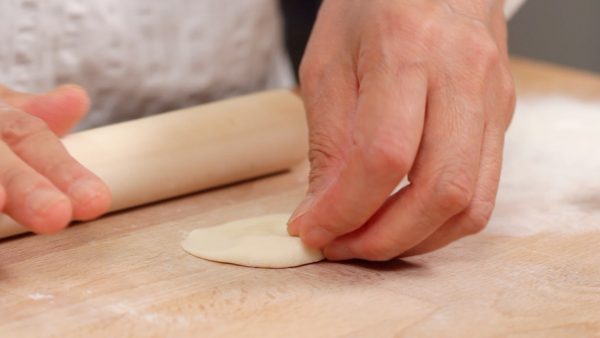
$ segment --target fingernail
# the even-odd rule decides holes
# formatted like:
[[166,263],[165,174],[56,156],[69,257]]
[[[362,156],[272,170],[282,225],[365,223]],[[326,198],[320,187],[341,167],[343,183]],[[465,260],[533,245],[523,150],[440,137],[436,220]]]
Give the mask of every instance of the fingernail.
[[96,181],[88,179],[83,179],[75,182],[69,187],[68,194],[71,197],[79,204],[86,205],[92,201],[98,196],[98,192],[101,187],[100,187]]
[[28,198],[27,205],[29,209],[32,213],[37,215],[42,214],[53,207],[58,204],[67,202],[67,200],[61,196],[56,191],[48,189],[42,189],[33,191]]
[[308,212],[312,206],[315,197],[310,194],[308,194],[304,199],[298,206],[292,214],[290,218],[287,223],[288,227],[297,219]]
[[333,243],[324,249],[324,253],[327,258],[331,260],[345,260],[350,259],[355,257],[353,253],[348,246],[341,244],[337,243]]

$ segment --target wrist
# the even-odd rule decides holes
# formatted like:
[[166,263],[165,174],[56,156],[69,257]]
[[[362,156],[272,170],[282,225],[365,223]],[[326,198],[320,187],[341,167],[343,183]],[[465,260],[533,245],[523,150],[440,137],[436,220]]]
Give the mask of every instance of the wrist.
[[490,32],[500,48],[507,54],[507,45],[506,47],[507,34],[506,19],[504,13],[505,0],[446,0],[446,2],[451,9],[455,12],[481,22],[489,28]]
[[484,22],[488,22],[499,16],[503,16],[504,0],[446,0],[446,3],[456,12]]

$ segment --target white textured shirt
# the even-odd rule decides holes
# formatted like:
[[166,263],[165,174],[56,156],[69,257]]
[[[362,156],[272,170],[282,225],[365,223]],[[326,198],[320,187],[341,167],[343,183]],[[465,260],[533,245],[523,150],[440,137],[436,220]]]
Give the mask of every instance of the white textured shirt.
[[282,26],[277,0],[21,0],[0,0],[0,84],[20,91],[43,92],[63,83],[76,83],[82,85],[92,97],[92,110],[78,128],[86,128],[143,116],[226,97],[272,87],[293,86],[294,79],[283,45]]
[[[90,113],[80,125],[80,129],[116,122],[267,88],[292,86],[294,82],[290,66],[283,46],[281,18],[276,0],[10,0],[0,0],[0,84],[24,92],[43,92],[65,83],[81,84],[91,96],[93,105]],[[525,0],[506,0],[506,11],[509,16]]]

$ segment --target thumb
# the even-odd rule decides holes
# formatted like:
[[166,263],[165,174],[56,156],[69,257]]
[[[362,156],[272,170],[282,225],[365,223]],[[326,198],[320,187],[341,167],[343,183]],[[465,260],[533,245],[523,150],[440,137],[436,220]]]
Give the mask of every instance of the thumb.
[[[336,201],[327,199],[326,195],[335,184],[346,162],[348,153],[352,143],[351,132],[353,122],[352,113],[356,104],[356,89],[353,82],[344,75],[351,72],[339,71],[335,77],[324,77],[318,81],[312,81],[303,76],[301,90],[306,109],[309,134],[309,158],[310,162],[309,185],[307,193],[303,201],[299,204],[288,222],[288,232],[292,235],[297,236],[307,229],[326,220],[321,211],[323,204]],[[341,87],[345,90],[337,90]]]
[[63,85],[49,92],[42,94],[30,94],[17,92],[4,88],[0,88],[0,99],[11,105],[28,113],[44,120],[52,131],[59,136],[64,135],[78,123],[86,114],[90,105],[90,101],[88,96],[84,89],[76,85]]
[[[329,164],[326,174],[334,173],[333,179],[327,179],[327,184],[318,195],[313,195],[298,208],[288,226],[289,232],[293,235],[299,235],[305,244],[311,247],[323,247],[337,238],[362,228],[384,203],[412,166],[422,134],[427,88],[425,78],[420,70],[405,70],[401,79],[386,72],[374,71],[365,74],[362,78],[354,109],[344,108],[351,116],[345,133],[335,132],[343,118],[323,119],[327,112],[309,109],[309,122],[312,113],[321,119],[308,124],[314,134],[310,136],[311,146],[329,144],[338,145],[324,149],[336,149],[332,152],[322,151],[318,155]],[[311,161],[313,171],[323,167]],[[343,154],[340,161],[334,154]],[[327,132],[318,131],[327,127]]]

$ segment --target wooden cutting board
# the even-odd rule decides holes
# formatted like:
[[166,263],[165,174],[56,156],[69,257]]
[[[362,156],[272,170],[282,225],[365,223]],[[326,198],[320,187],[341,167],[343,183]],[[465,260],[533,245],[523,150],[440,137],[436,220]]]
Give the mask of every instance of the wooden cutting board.
[[[581,196],[565,196],[570,203],[543,204],[545,196],[531,194],[538,217],[530,221],[549,223],[535,229],[559,228],[563,225],[595,224],[599,227],[574,227],[577,231],[502,232],[521,213],[530,213],[521,198],[512,199],[508,192],[522,197],[533,191],[544,191],[543,187],[517,184],[524,179],[508,179],[490,231],[468,238],[435,253],[402,261],[379,263],[356,262],[340,263],[325,262],[292,269],[275,270],[255,269],[203,261],[185,253],[178,244],[192,229],[239,218],[274,212],[289,212],[301,198],[306,187],[306,163],[289,172],[107,216],[94,222],[78,225],[52,237],[24,236],[0,242],[0,337],[21,336],[25,337],[188,336],[332,337],[459,336],[600,336],[600,212],[600,178],[593,167],[580,165],[581,175],[589,178],[589,187],[581,189]],[[514,60],[513,65],[521,98],[559,93],[586,99],[600,99],[600,77],[530,61]],[[522,164],[523,172],[536,176],[535,165],[545,158],[532,158]],[[518,177],[517,157],[507,156],[508,173]],[[555,214],[566,216],[562,218],[542,217]],[[535,144],[524,138],[524,144]]]

